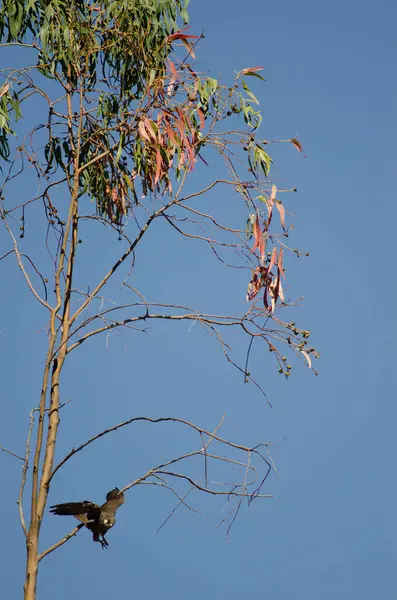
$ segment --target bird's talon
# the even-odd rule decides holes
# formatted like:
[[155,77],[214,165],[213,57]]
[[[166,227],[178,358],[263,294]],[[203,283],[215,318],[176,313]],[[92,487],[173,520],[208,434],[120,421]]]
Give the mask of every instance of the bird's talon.
[[100,542],[103,550],[104,549],[108,549],[108,547],[109,545],[107,541],[103,536],[101,541],[100,539]]

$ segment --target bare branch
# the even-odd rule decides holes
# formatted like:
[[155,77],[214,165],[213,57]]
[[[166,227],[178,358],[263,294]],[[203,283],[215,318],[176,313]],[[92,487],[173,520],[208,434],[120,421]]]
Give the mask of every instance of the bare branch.
[[85,526],[82,522],[81,524],[77,525],[72,531],[59,541],[38,555],[38,559],[37,557],[38,562],[39,562],[46,556],[64,544],[70,539],[77,534],[80,529],[81,529]]
[[[194,488],[193,486],[187,491],[183,497],[179,497],[171,486],[164,486],[172,490],[179,499],[179,501],[175,507],[157,529],[156,533],[159,533],[160,531],[172,517],[176,511],[182,504],[186,506],[189,510],[191,510],[201,515],[202,515],[201,511],[196,510],[186,503],[186,498],[191,492]],[[151,483],[156,483],[154,482],[148,482]],[[165,485],[164,483],[160,485]]]
[[19,250],[17,241],[11,230],[9,226],[3,209],[0,209],[0,216],[3,221],[8,232],[13,242],[14,246],[14,251],[16,255],[18,264],[23,274],[27,284],[29,288],[38,301],[51,312],[52,308],[45,300],[43,300],[36,290],[31,282],[29,275],[27,273],[22,261],[22,256]]
[[111,277],[118,268],[123,264],[126,259],[134,250],[146,232],[153,221],[154,220],[161,215],[172,206],[178,202],[178,198],[182,190],[186,177],[187,171],[185,171],[181,179],[180,185],[175,197],[173,198],[166,204],[151,215],[141,229],[138,235],[123,254],[97,285],[92,293],[75,312],[70,319],[70,327],[79,315],[89,305],[91,301],[98,293]]
[[0,451],[2,451],[22,461],[24,461],[24,458],[7,449],[1,445],[0,446]]
[[249,451],[255,451],[252,449],[242,445],[236,444],[218,436],[211,432],[197,426],[189,421],[174,417],[166,417],[152,418],[143,416],[131,418],[101,432],[76,448],[73,448],[58,464],[53,470],[48,482],[49,483],[60,468],[73,456],[95,441],[111,432],[115,431],[132,423],[142,421],[153,423],[170,422],[179,423],[187,426],[201,434],[207,435],[211,438],[227,445],[233,448],[248,452]]
[[[222,491],[214,490],[210,488],[202,486],[188,476],[177,472],[159,470],[155,472],[162,474],[186,480],[187,481],[198,490],[208,493],[212,495],[221,495],[243,497],[250,498],[251,495],[245,491],[241,492],[235,491]],[[269,498],[273,498],[273,495],[269,494],[259,494],[254,497]]]

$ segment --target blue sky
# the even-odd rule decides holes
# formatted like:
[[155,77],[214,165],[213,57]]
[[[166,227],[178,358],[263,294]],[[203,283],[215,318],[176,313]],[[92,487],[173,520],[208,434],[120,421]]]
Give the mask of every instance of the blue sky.
[[[273,409],[224,361],[217,345],[194,328],[155,326],[149,335],[134,333],[96,340],[73,358],[65,374],[63,399],[73,399],[62,413],[58,457],[108,425],[139,414],[179,416],[212,429],[226,411],[224,434],[246,443],[286,439],[272,451],[279,472],[271,476],[264,491],[276,496],[244,508],[233,528],[231,542],[218,524],[224,503],[219,499],[194,497],[204,517],[180,509],[158,535],[156,531],[175,503],[163,490],[142,487],[131,490],[109,537],[110,551],[102,552],[84,530],[40,565],[39,599],[64,599],[94,595],[98,599],[119,595],[143,598],[237,599],[246,596],[314,600],[391,598],[395,589],[396,532],[394,511],[395,434],[394,369],[396,365],[395,270],[394,265],[396,105],[396,9],[391,2],[277,2],[191,1],[190,14],[193,33],[206,33],[198,54],[203,69],[226,80],[234,69],[263,65],[266,84],[254,86],[263,108],[263,137],[271,139],[299,138],[305,148],[302,156],[286,145],[275,149],[274,178],[299,188],[289,201],[296,216],[294,243],[311,256],[288,261],[289,276],[295,296],[305,295],[298,321],[313,332],[313,343],[321,352],[318,378],[296,363],[289,382],[280,377],[268,354],[254,353],[252,371],[258,372],[272,401]],[[44,313],[34,305],[13,262],[1,262],[3,290],[0,300],[4,417],[0,424],[0,444],[23,454],[29,409],[37,404],[45,344]],[[180,443],[176,427],[141,425],[116,433],[88,449],[59,472],[51,490],[50,503],[86,498],[100,502],[108,489],[138,477],[146,467],[173,456]],[[190,246],[175,237],[143,244],[136,275],[147,296],[161,301],[181,294],[184,301],[207,307],[244,307],[242,279],[215,266],[205,247]],[[21,591],[24,568],[24,542],[17,520],[16,503],[21,468],[16,460],[1,452],[3,537],[2,589],[5,597],[16,597]],[[74,522],[46,515],[42,544],[51,544],[69,530]],[[110,244],[102,256],[105,265],[115,249]],[[87,257],[82,275],[93,273]],[[225,205],[227,197],[210,198]],[[7,245],[2,234],[1,249]]]

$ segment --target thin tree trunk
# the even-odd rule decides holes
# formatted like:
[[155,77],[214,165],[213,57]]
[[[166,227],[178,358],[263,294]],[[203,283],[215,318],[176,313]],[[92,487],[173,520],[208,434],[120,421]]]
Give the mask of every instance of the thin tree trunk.
[[[52,312],[50,329],[51,333],[50,343],[44,375],[40,406],[40,416],[33,469],[33,484],[31,514],[31,520],[26,542],[27,546],[27,552],[26,575],[24,589],[24,600],[36,600],[36,593],[38,569],[38,549],[40,529],[49,491],[49,484],[53,467],[55,448],[59,423],[60,383],[60,377],[67,351],[67,346],[70,328],[70,301],[75,251],[78,237],[77,190],[77,178],[76,176],[75,189],[71,201],[68,221],[65,231],[64,243],[60,255],[60,260],[55,277],[57,300],[57,305]],[[47,391],[50,365],[52,363],[50,398],[48,417],[48,425],[43,466],[39,485],[38,483],[38,471],[42,442]],[[58,348],[53,356],[56,341],[55,320],[62,303],[63,297],[62,332]],[[60,281],[65,259],[69,231],[71,231],[71,240],[69,253],[66,264],[67,268],[64,292],[62,296]]]
[[26,574],[24,588],[24,600],[36,600],[36,591],[38,568],[38,545],[37,547],[38,539],[38,532],[31,531],[27,539],[27,557]]

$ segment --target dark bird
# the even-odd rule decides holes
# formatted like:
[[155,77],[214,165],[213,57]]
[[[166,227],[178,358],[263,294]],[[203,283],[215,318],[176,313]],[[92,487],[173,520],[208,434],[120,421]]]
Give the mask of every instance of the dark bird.
[[117,487],[108,492],[105,503],[101,506],[89,501],[64,503],[56,505],[50,507],[50,512],[56,515],[67,516],[73,516],[86,526],[93,534],[93,541],[100,543],[103,549],[108,547],[108,543],[104,536],[110,528],[112,528],[116,521],[115,516],[116,511],[125,501],[123,494]]

